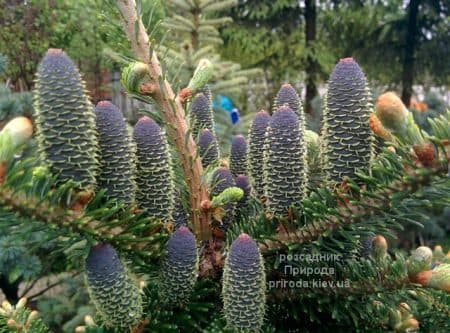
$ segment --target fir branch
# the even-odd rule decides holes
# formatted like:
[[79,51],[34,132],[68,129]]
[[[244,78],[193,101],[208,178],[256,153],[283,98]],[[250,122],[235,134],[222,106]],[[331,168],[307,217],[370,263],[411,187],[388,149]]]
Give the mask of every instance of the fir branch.
[[[349,180],[347,185],[351,185],[353,191],[358,191],[357,197],[347,194],[338,194],[337,197],[339,204],[337,208],[323,207],[321,211],[317,208],[313,208],[313,212],[314,220],[294,231],[287,232],[283,230],[277,234],[276,241],[268,240],[264,242],[263,249],[274,249],[292,242],[299,244],[311,243],[322,236],[325,236],[334,230],[352,224],[364,222],[377,213],[388,212],[392,207],[392,202],[394,198],[399,196],[406,197],[412,195],[431,183],[435,177],[445,175],[448,171],[448,166],[447,161],[441,161],[432,168],[416,168],[398,176],[393,180],[386,184],[380,181],[375,190],[359,189],[354,183]],[[373,183],[376,184],[377,179],[366,176],[358,175],[369,184]],[[315,204],[320,206],[321,202],[319,198]]]
[[189,191],[189,196],[190,206],[192,210],[192,219],[194,230],[198,238],[202,240],[209,240],[211,237],[211,231],[210,224],[211,218],[209,212],[202,210],[201,206],[201,202],[209,199],[208,188],[202,181],[203,169],[197,153],[197,147],[188,127],[184,114],[184,110],[179,96],[176,96],[170,84],[164,77],[160,62],[156,53],[150,51],[151,46],[144,26],[136,11],[136,2],[133,0],[117,0],[117,5],[122,15],[124,30],[131,44],[133,50],[138,60],[149,65],[147,70],[151,80],[152,87],[151,96],[159,107],[161,111],[161,115],[167,126],[167,132],[174,142],[178,152]]
[[13,162],[9,167],[5,179],[0,185],[0,216],[12,213],[16,216],[17,223],[26,223],[37,222],[46,226],[60,228],[81,235],[90,239],[107,242],[124,251],[132,252],[141,258],[157,257],[161,254],[160,248],[165,240],[162,222],[152,220],[146,217],[141,213],[135,213],[133,207],[128,208],[113,201],[105,202],[102,192],[93,197],[87,206],[80,209],[79,198],[73,184],[69,182],[57,187],[55,178],[47,175],[38,173],[37,168],[33,168],[29,160]]

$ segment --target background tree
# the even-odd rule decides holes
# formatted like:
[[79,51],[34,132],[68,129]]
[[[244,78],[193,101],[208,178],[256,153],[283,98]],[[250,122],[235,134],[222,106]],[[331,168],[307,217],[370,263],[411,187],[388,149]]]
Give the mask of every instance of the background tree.
[[186,86],[201,59],[206,58],[212,62],[216,68],[210,87],[213,92],[227,94],[236,97],[242,97],[248,85],[250,79],[254,78],[261,74],[260,70],[251,68],[241,69],[240,59],[227,60],[227,57],[221,57],[218,51],[222,47],[223,41],[219,33],[219,28],[232,24],[232,18],[222,14],[236,6],[237,1],[233,0],[211,1],[207,0],[185,1],[172,0],[165,2],[167,17],[161,26],[169,31],[166,32],[168,43],[165,43],[167,48],[167,56],[164,60],[167,64],[169,69],[179,82],[181,87]]
[[326,28],[327,39],[334,42],[329,45],[335,54],[355,57],[367,69],[368,75],[374,81],[381,85],[387,85],[393,87],[402,87],[402,101],[409,106],[413,84],[419,79],[424,83],[430,78],[437,85],[449,85],[450,66],[444,55],[448,52],[448,44],[443,41],[448,40],[449,14],[449,6],[445,1],[433,0],[428,1],[414,0],[405,2],[397,0],[386,2],[375,0],[366,2],[350,1],[341,1],[325,11],[323,24]]

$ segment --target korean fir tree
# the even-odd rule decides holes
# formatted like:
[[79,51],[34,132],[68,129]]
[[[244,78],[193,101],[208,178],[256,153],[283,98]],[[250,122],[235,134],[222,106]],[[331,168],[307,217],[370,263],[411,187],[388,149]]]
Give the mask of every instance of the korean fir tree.
[[[26,234],[44,230],[48,240],[56,245],[46,256],[63,262],[61,270],[82,273],[93,306],[76,332],[279,332],[306,331],[405,332],[418,331],[448,332],[449,279],[448,258],[444,251],[420,248],[397,249],[393,240],[398,233],[436,209],[449,206],[450,183],[448,177],[450,118],[448,113],[431,121],[429,132],[410,126],[415,135],[403,130],[410,120],[409,113],[380,101],[375,115],[390,133],[389,149],[382,146],[376,156],[372,151],[372,133],[375,129],[364,75],[354,60],[345,59],[338,63],[330,78],[322,142],[313,135],[306,139],[296,105],[286,102],[274,108],[272,117],[263,112],[255,115],[246,152],[241,154],[239,167],[247,154],[248,174],[233,176],[230,161],[222,158],[206,167],[200,141],[194,135],[189,108],[197,94],[203,94],[208,104],[211,99],[202,89],[211,77],[211,67],[204,61],[181,89],[174,89],[167,79],[165,62],[161,65],[157,42],[150,38],[141,20],[140,3],[133,0],[116,0],[124,32],[134,56],[123,68],[122,83],[130,95],[155,106],[155,112],[137,122],[132,136],[123,135],[119,114],[110,133],[95,124],[95,113],[90,108],[75,69],[65,57],[60,76],[75,75],[73,80],[48,80],[42,93],[42,101],[36,115],[40,151],[59,154],[35,154],[28,158],[19,156],[24,146],[32,145],[30,120],[10,122],[0,133],[0,226],[5,234],[20,239]],[[137,146],[135,164],[138,189],[134,201],[108,200],[108,187],[102,181],[101,171],[113,167],[120,156],[130,156],[129,163],[133,167],[132,144]],[[43,325],[31,330],[37,314],[25,310],[17,320],[11,317],[25,305],[23,300],[16,305],[4,304],[0,310],[0,330],[46,332]],[[322,146],[327,179],[308,190],[310,173],[307,166],[318,154],[306,150]],[[198,133],[214,133],[211,127],[201,126]],[[120,137],[122,145],[101,143]],[[117,173],[110,181],[120,186],[122,180]],[[153,208],[165,215],[157,218],[150,216]],[[85,155],[84,164],[78,165],[77,153]],[[389,113],[394,115],[396,125],[387,123]],[[83,133],[98,138],[88,142]],[[177,1],[182,5],[194,3],[198,6],[200,2]],[[118,148],[120,152],[111,155],[108,149]],[[51,134],[62,129],[63,133],[58,138]],[[65,131],[68,125],[76,125],[72,131]],[[239,207],[245,198],[247,209]]]

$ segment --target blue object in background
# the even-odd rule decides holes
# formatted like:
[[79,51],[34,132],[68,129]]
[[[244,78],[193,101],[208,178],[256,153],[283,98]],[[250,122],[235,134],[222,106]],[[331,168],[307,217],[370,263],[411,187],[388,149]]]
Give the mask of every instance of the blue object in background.
[[233,109],[230,114],[232,124],[234,125],[239,121],[240,113],[239,115],[239,110],[237,108],[233,108]]
[[230,116],[230,120],[234,126],[239,120],[240,114],[239,116],[239,111],[238,109],[234,107],[233,103],[229,97],[220,94],[215,97],[215,98],[213,102],[213,108],[216,109],[222,109],[226,111]]

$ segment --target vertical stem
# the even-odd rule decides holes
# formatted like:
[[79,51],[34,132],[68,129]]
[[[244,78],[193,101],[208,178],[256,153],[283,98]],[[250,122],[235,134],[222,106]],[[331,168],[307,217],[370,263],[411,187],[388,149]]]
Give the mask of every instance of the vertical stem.
[[[317,89],[315,81],[316,77],[317,63],[311,54],[310,50],[308,50],[307,62],[306,71],[307,76],[306,81],[305,109],[305,112],[311,114],[312,110],[311,102],[313,98],[317,95]],[[310,48],[316,39],[316,7],[315,0],[305,0],[305,33],[306,49]]]
[[418,15],[420,0],[410,0],[408,8],[407,28],[406,43],[404,50],[404,54],[402,74],[402,94],[401,98],[404,104],[409,107],[412,94],[412,88],[414,76],[414,61],[417,38],[419,32],[418,23]]
[[195,30],[191,31],[191,42],[194,53],[196,51],[198,51],[199,47],[199,34],[198,30],[200,26],[200,19],[199,14],[200,16],[200,10],[196,8],[191,12],[193,16],[193,23],[195,27]]
[[209,200],[208,188],[202,179],[203,174],[203,170],[200,159],[197,156],[197,147],[192,136],[188,131],[188,127],[185,119],[183,106],[170,85],[167,80],[162,80],[162,69],[158,58],[155,52],[150,55],[150,43],[148,37],[141,19],[137,16],[135,0],[117,0],[117,5],[122,15],[124,29],[130,42],[134,53],[139,60],[148,64],[149,72],[155,88],[152,97],[160,109],[160,113],[167,125],[167,133],[173,140],[177,149],[181,162],[185,179],[189,190],[189,197],[193,227],[198,239],[205,241],[212,238],[210,223],[211,215],[208,211],[201,209],[201,203],[205,200]]

